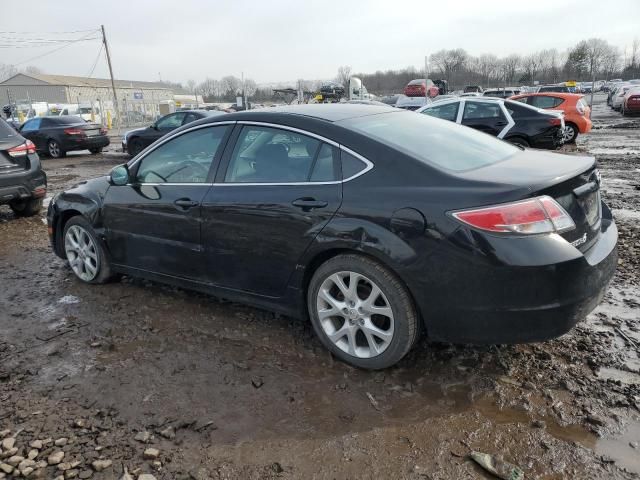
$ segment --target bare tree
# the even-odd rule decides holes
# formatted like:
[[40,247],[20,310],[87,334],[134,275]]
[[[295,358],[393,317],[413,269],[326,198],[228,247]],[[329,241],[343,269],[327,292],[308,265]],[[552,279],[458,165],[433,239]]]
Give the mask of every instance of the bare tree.
[[42,74],[43,72],[40,68],[32,65],[28,65],[30,66],[26,66],[22,71],[27,74]]
[[242,80],[234,76],[225,76],[220,80],[221,84],[221,89],[225,95],[235,95],[241,91],[242,85]]
[[517,54],[512,54],[502,59],[500,67],[503,81],[510,84],[513,83],[518,69],[522,62],[521,57]]
[[495,77],[496,71],[498,67],[499,63],[498,56],[491,54],[482,54],[477,60],[477,69],[481,76],[483,84],[488,85],[490,81],[490,78]]
[[18,71],[16,67],[12,65],[8,64],[0,63],[0,81],[3,81],[9,78],[18,73]]
[[632,44],[631,49],[631,53],[629,62],[628,66],[634,69],[640,64],[640,41],[638,37],[635,37]]
[[611,78],[615,73],[619,71],[621,62],[620,59],[620,52],[618,48],[614,46],[609,46],[603,57],[602,62],[602,72],[604,76],[607,80]]
[[455,81],[455,73],[463,69],[469,60],[469,56],[464,49],[459,49],[445,50],[443,49],[431,55],[430,60],[440,71],[451,85],[454,85]]
[[529,80],[532,84],[536,79],[536,77],[541,66],[540,58],[541,58],[540,54],[536,53],[532,53],[532,54],[525,56],[522,62],[522,65]]
[[586,48],[586,58],[589,68],[590,77],[594,79],[596,73],[602,66],[605,57],[610,50],[610,46],[605,40],[597,38],[590,38],[585,42]]
[[186,85],[188,91],[195,94],[196,86],[196,81],[192,79],[188,79],[190,80],[187,80]]
[[244,89],[246,97],[250,97],[254,96],[257,90],[257,83],[252,79],[245,79],[244,82]]
[[352,75],[352,70],[350,66],[339,66],[338,71],[335,81],[346,89],[349,85],[349,81]]

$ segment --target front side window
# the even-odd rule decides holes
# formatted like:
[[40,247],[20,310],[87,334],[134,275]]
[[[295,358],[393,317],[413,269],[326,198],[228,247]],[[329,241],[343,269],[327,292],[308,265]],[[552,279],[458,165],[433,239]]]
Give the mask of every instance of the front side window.
[[181,126],[184,119],[185,113],[174,113],[176,114],[171,114],[161,119],[157,123],[157,129],[175,129]]
[[191,131],[175,137],[152,151],[142,159],[136,177],[137,183],[202,183],[206,182],[212,162],[221,144],[228,126],[212,126]]
[[480,102],[469,102],[467,101],[465,105],[463,116],[463,121],[485,119],[494,119],[504,116],[498,103]]
[[447,120],[452,121],[456,121],[458,111],[459,103],[457,102],[447,104],[435,106],[428,108],[422,111],[422,113],[428,115]]
[[[314,161],[319,153],[321,142],[311,137],[294,132],[275,128],[255,126],[245,126],[240,133],[225,176],[225,182],[232,183],[281,183],[304,182],[310,181]],[[327,175],[318,171],[318,176]],[[323,158],[328,156],[325,151]]]

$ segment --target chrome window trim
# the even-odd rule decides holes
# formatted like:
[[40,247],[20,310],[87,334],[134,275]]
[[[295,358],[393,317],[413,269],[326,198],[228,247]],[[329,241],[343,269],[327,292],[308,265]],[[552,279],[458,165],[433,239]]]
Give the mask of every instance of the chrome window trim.
[[370,171],[374,167],[373,163],[363,156],[352,150],[332,140],[317,134],[293,127],[265,122],[242,120],[240,121],[225,121],[198,125],[181,131],[174,134],[170,134],[152,149],[148,151],[143,151],[137,159],[127,167],[133,168],[137,163],[142,161],[145,157],[170,140],[176,137],[198,129],[223,125],[235,124],[261,126],[265,127],[291,131],[314,138],[331,145],[355,157],[365,164],[365,168],[348,178],[334,181],[318,182],[309,181],[299,182],[257,183],[232,182],[206,183],[147,183],[133,184],[129,183],[125,186],[175,186],[179,185],[184,186],[192,186],[196,185],[205,186],[291,186],[314,185],[334,185],[348,182]]

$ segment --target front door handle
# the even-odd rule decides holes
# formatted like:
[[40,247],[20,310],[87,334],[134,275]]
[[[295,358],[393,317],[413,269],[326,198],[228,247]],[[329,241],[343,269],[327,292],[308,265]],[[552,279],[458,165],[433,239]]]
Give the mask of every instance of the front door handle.
[[174,204],[179,207],[186,210],[195,207],[199,205],[199,202],[193,201],[187,198],[182,198],[177,200],[176,201],[175,199]]
[[304,197],[296,199],[292,203],[292,205],[301,208],[305,211],[308,211],[312,209],[319,208],[323,208],[327,206],[328,202],[309,197]]
[[506,126],[508,123],[509,122],[501,121],[494,124],[497,126]]

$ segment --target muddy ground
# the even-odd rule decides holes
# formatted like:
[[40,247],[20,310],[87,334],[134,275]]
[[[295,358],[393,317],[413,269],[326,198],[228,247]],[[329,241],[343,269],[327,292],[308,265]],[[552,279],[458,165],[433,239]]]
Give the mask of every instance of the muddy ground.
[[[640,475],[640,295],[638,255],[640,251],[640,119],[628,120],[604,106],[604,97],[597,96],[594,111],[595,130],[566,151],[595,153],[601,163],[604,197],[614,211],[620,231],[620,268],[603,304],[572,332],[554,341],[533,345],[480,347],[422,342],[396,367],[380,372],[359,371],[333,359],[321,346],[308,323],[178,289],[129,278],[103,286],[82,285],[49,249],[43,218],[15,219],[7,207],[0,207],[0,438],[5,436],[0,460],[10,467],[8,454],[34,459],[30,476],[105,479],[120,478],[125,466],[133,476],[149,472],[159,479],[261,479],[352,478],[463,479],[492,478],[465,456],[472,450],[501,455],[524,470],[526,479],[630,479]],[[100,156],[72,155],[60,160],[44,159],[52,194],[83,179],[102,174],[123,160],[115,153]]]

